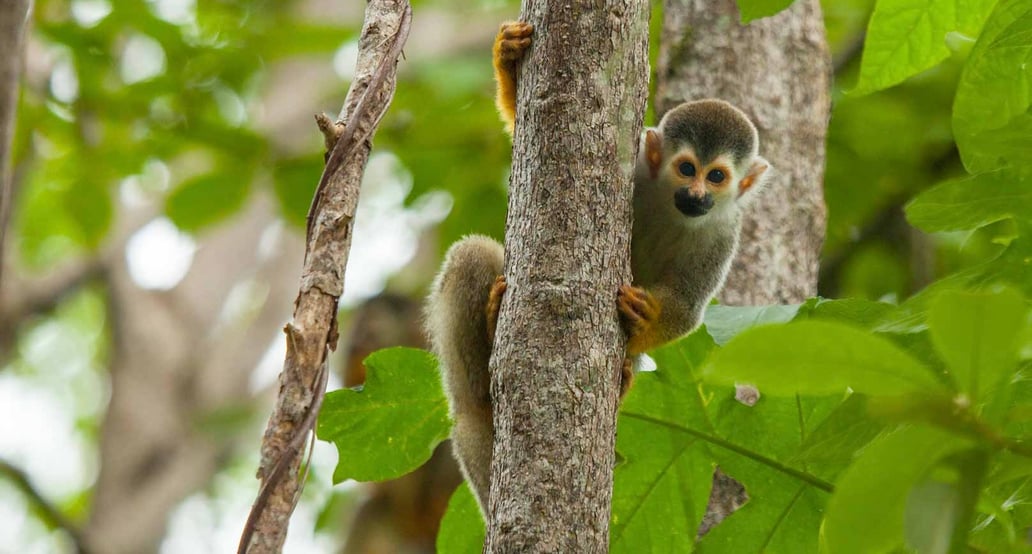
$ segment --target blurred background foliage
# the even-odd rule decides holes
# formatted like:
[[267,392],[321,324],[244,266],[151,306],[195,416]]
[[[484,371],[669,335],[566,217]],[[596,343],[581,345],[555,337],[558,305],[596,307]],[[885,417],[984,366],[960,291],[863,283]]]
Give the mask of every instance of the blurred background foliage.
[[[143,210],[145,220],[168,218],[188,244],[234,224],[255,197],[271,197],[290,234],[299,235],[323,163],[322,144],[310,114],[339,111],[353,68],[364,3],[320,0],[36,0],[28,38],[13,157],[15,204],[7,245],[21,274],[39,277],[70,261],[131,254],[104,250],[141,227],[132,213]],[[344,318],[363,300],[385,289],[415,298],[422,294],[444,249],[462,234],[481,233],[501,238],[504,228],[510,144],[494,111],[489,51],[497,22],[515,17],[519,8],[514,0],[414,0],[414,31],[400,67],[396,98],[378,133],[358,216],[376,219],[357,226]],[[898,86],[866,96],[851,95],[860,67],[860,52],[874,0],[824,0],[823,5],[835,66],[834,103],[828,138],[825,187],[828,221],[819,292],[822,296],[903,300],[938,278],[998,255],[1014,224],[1006,220],[971,232],[926,235],[907,224],[902,206],[922,189],[965,174],[951,132],[951,109],[961,66],[972,44],[959,37],[949,59]],[[47,405],[50,415],[37,418],[38,441],[0,438],[0,458],[22,461],[28,476],[75,522],[87,517],[98,462],[96,441],[110,392],[106,379],[111,331],[119,316],[102,286],[87,286],[13,328],[1,323],[0,411],[8,421]],[[206,531],[174,523],[163,544],[164,551],[190,551],[198,545],[231,544],[252,490],[258,434],[267,411],[263,407],[243,418],[229,418],[231,434],[250,434],[238,453],[203,490],[208,503],[187,499],[177,520],[226,520],[223,530],[210,521]],[[44,518],[22,513],[19,494],[0,480],[0,513],[29,551],[47,551],[61,542]],[[356,492],[314,493],[307,496],[331,545]],[[236,502],[220,502],[229,481],[241,491]],[[240,397],[266,402],[258,385]],[[157,273],[176,273],[160,264],[173,255],[160,251]],[[72,461],[64,464],[41,462],[62,454]],[[375,273],[363,286],[353,280]]]
[[[42,269],[65,256],[97,248],[111,226],[120,189],[130,184],[163,197],[166,214],[182,231],[199,232],[234,215],[256,189],[273,190],[284,218],[297,228],[303,221],[322,163],[316,133],[299,134],[289,142],[268,133],[282,105],[265,104],[277,66],[299,62],[324,64],[323,78],[336,67],[336,81],[318,87],[315,105],[287,107],[289,113],[332,111],[348,80],[347,56],[353,55],[360,19],[312,18],[299,2],[206,2],[196,8],[188,1],[43,0],[36,4],[32,46],[41,59],[26,77],[16,144],[20,188],[16,227],[19,251],[29,266]],[[956,254],[957,237],[915,237],[903,222],[901,206],[917,192],[962,171],[950,130],[950,113],[964,45],[954,58],[891,90],[854,98],[848,94],[855,83],[863,34],[873,1],[837,0],[824,3],[828,34],[836,62],[835,103],[829,132],[826,189],[829,219],[821,293],[828,296],[897,297],[909,295],[934,278],[987,255],[988,246],[967,236],[961,254]],[[493,27],[462,30],[477,37],[421,37],[439,42],[431,54],[408,51],[395,101],[376,138],[377,149],[397,156],[412,182],[404,201],[411,206],[433,190],[449,192],[452,212],[436,229],[438,253],[463,233],[478,232],[500,237],[503,229],[509,143],[497,124],[487,46]],[[476,8],[478,21],[509,17],[518,10],[516,3],[483,2]],[[453,13],[461,7],[445,1],[415,2],[417,16],[422,9]],[[290,102],[289,92],[275,99]]]

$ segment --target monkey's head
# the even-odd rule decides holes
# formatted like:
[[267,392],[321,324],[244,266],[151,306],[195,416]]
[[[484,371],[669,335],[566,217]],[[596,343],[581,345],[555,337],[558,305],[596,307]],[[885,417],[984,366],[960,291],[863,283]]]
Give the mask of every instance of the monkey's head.
[[752,192],[760,188],[769,163],[758,154],[758,132],[745,114],[729,103],[719,100],[708,99],[684,103],[666,113],[657,128],[646,130],[641,147],[642,164],[654,186],[659,186],[661,194],[668,194],[672,205],[685,216],[695,218],[708,214],[737,209]]

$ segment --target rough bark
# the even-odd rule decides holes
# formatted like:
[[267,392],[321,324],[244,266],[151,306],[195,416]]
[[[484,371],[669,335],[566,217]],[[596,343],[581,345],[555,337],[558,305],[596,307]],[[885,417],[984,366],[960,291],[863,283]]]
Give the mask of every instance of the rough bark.
[[[760,133],[760,151],[773,165],[773,173],[764,193],[753,203],[745,219],[740,250],[719,300],[728,305],[796,303],[816,294],[820,251],[824,239],[826,214],[822,190],[825,153],[825,137],[830,108],[830,59],[818,0],[797,0],[790,8],[774,16],[741,25],[735,0],[665,0],[663,27],[657,76],[656,104],[658,114],[686,100],[708,97],[719,97],[738,105],[752,118]],[[718,472],[703,532],[739,506],[744,498],[740,485]]]
[[608,548],[616,408],[625,338],[617,319],[616,298],[618,285],[629,282],[631,181],[646,94],[648,4],[643,0],[568,2],[525,0],[521,17],[535,26],[534,42],[518,76],[518,103],[507,228],[505,273],[508,283],[499,319],[498,333],[491,364],[495,432],[486,552],[606,552]]
[[321,120],[320,125],[326,135],[330,153],[309,213],[306,254],[292,322],[286,326],[287,352],[275,407],[263,438],[258,474],[262,484],[241,538],[240,551],[253,553],[280,552],[285,541],[289,520],[300,491],[301,482],[298,477],[305,439],[312,429],[325,390],[328,352],[337,346],[336,318],[339,298],[343,292],[344,274],[351,242],[354,218],[362,175],[371,150],[371,138],[393,95],[396,64],[409,29],[411,10],[406,0],[372,0],[368,5],[360,42],[356,71],[336,128]]
[[[22,62],[21,47],[29,6],[28,0],[6,0],[0,3],[0,260],[2,260],[11,199],[10,153],[19,86],[19,70]],[[3,275],[3,264],[0,264],[0,282]]]

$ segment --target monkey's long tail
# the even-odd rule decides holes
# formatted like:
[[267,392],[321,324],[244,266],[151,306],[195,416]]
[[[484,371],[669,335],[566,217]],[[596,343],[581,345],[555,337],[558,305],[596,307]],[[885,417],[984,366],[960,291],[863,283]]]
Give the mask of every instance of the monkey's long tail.
[[452,434],[455,455],[486,514],[493,436],[489,365],[492,344],[488,341],[486,309],[491,288],[496,278],[503,270],[503,247],[488,237],[471,235],[455,243],[447,253],[441,270],[433,284],[427,305],[426,324],[431,346],[440,363],[444,387],[450,402],[452,417],[455,423]]

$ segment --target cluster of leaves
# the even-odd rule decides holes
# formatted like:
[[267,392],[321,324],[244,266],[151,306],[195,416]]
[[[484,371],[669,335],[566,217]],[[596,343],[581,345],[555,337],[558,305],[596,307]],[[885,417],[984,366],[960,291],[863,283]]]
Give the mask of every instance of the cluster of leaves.
[[[112,227],[120,184],[131,178],[144,193],[164,200],[164,212],[182,231],[199,232],[237,213],[259,186],[269,182],[286,219],[301,228],[323,165],[315,126],[301,149],[278,144],[257,119],[270,77],[281,63],[318,55],[323,60],[357,38],[358,27],[310,20],[298,10],[296,0],[224,0],[192,4],[144,0],[106,1],[41,0],[35,3],[32,41],[40,46],[50,75],[29,75],[21,99],[15,154],[16,167],[23,168],[16,222],[21,251],[29,266],[45,267],[68,255],[98,247]],[[489,99],[491,92],[488,49],[476,55],[445,64],[432,60],[409,64],[392,110],[381,131],[377,146],[396,151],[415,180],[409,201],[432,189],[443,189],[469,201],[458,202],[461,225],[446,223],[442,232],[445,244],[472,229],[501,237],[505,202],[504,181],[508,150]],[[344,87],[330,79],[332,98],[325,107],[339,106]],[[181,13],[165,13],[173,3],[186,10]],[[462,154],[474,149],[484,155],[472,158]]]
[[[32,40],[55,66],[46,81],[29,72],[19,108],[19,127],[15,143],[17,164],[27,170],[22,183],[17,227],[23,253],[30,265],[47,265],[77,249],[97,247],[113,224],[117,186],[126,178],[136,177],[145,191],[164,195],[166,214],[183,230],[196,231],[237,212],[251,193],[256,175],[272,175],[287,217],[301,221],[323,163],[314,147],[309,158],[294,160],[276,150],[269,137],[260,133],[248,110],[260,93],[268,65],[285,59],[330,52],[356,35],[357,29],[312,22],[296,17],[292,0],[206,2],[196,10],[188,3],[179,3],[182,13],[165,13],[174,3],[140,0],[79,2],[44,0],[35,3]],[[299,166],[306,170],[301,183],[291,179]]]
[[[705,329],[653,353],[658,369],[638,378],[620,413],[617,449],[623,461],[615,473],[611,542],[613,551],[814,552],[878,552],[910,549],[922,552],[1032,551],[1028,536],[1032,518],[1032,326],[1027,299],[1032,297],[1032,192],[1032,68],[1032,5],[1022,0],[976,2],[879,0],[870,22],[856,93],[866,93],[892,86],[936,65],[951,54],[949,45],[975,39],[957,79],[951,118],[955,146],[970,177],[948,181],[918,194],[905,208],[909,223],[927,232],[991,233],[995,245],[989,256],[937,281],[899,305],[858,299],[833,300],[813,299],[801,305],[758,308],[710,307]],[[387,479],[424,460],[449,431],[445,404],[432,359],[420,351],[384,351],[369,360],[371,380],[364,391],[340,391],[327,396],[318,431],[321,439],[336,442],[342,460],[334,478]],[[479,552],[478,510],[467,488],[454,495],[437,544],[442,552]],[[696,538],[710,493],[713,468],[718,466],[745,485],[750,501],[702,538]],[[755,385],[763,395],[754,406],[735,399],[735,384]]]

